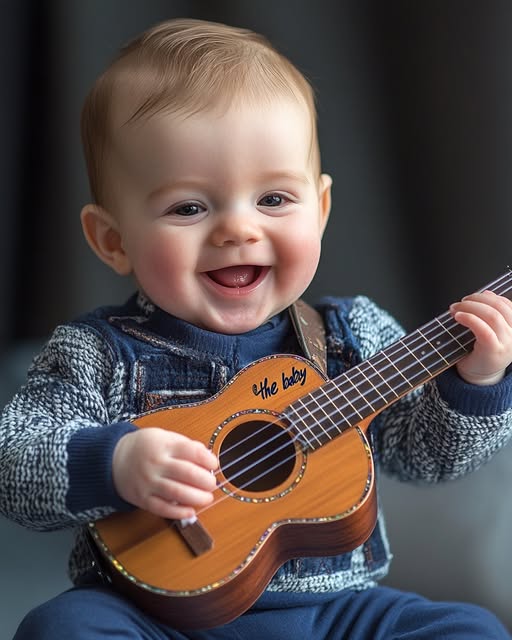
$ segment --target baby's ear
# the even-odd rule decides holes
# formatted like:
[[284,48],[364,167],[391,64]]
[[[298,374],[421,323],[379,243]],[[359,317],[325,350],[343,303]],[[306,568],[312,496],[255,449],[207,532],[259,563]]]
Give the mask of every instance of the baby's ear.
[[116,221],[114,216],[98,205],[92,204],[86,204],[81,211],[81,216],[82,228],[86,239],[90,247],[98,257],[120,275],[127,275],[131,273],[131,266],[130,261],[123,248],[121,235]]
[[319,198],[320,223],[321,233],[325,230],[331,209],[331,195],[332,179],[330,175],[324,173],[320,175],[318,188]]

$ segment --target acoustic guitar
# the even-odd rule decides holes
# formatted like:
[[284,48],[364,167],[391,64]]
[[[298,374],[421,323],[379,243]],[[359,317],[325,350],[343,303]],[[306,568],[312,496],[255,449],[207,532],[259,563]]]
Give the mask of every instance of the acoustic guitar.
[[[309,360],[293,355],[269,356],[252,363],[235,376],[222,391],[206,401],[148,412],[134,421],[139,428],[159,426],[204,442],[220,459],[213,504],[199,511],[193,521],[170,521],[140,510],[114,514],[89,525],[103,570],[116,588],[136,602],[146,612],[179,629],[208,628],[224,624],[242,614],[255,602],[279,567],[286,561],[297,557],[334,555],[352,550],[369,538],[376,522],[377,512],[374,466],[366,433],[371,420],[382,410],[457,362],[473,348],[474,336],[447,312],[330,381]],[[511,297],[512,275],[510,270],[484,288]]]

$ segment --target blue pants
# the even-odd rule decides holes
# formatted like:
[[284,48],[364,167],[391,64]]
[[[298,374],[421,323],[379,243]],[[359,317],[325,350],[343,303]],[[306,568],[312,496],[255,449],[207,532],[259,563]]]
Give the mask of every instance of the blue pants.
[[433,602],[414,594],[406,593],[385,587],[376,587],[359,593],[347,591],[335,596],[331,594],[264,594],[255,607],[230,624],[210,630],[180,633],[145,616],[133,605],[107,588],[95,586],[85,586],[67,591],[30,612],[20,626],[13,640],[91,640],[96,639],[157,640],[229,640],[282,640],[312,637],[316,640],[460,640],[510,640],[512,636],[490,612],[477,606],[461,603]]

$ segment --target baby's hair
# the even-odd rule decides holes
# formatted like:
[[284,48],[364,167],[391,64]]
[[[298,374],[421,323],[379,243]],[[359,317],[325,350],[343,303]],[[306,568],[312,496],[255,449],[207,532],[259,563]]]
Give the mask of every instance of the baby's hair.
[[259,103],[285,97],[304,103],[310,114],[312,127],[312,161],[319,171],[319,157],[316,127],[316,114],[314,92],[306,77],[284,56],[276,50],[264,36],[246,29],[194,19],[175,19],[158,24],[127,44],[95,83],[85,100],[82,112],[81,125],[82,140],[92,197],[100,205],[105,202],[106,188],[104,176],[108,150],[113,134],[112,104],[123,88],[128,88],[128,95],[134,98],[134,110],[122,126],[162,112],[187,116],[214,108],[227,108],[238,100]]

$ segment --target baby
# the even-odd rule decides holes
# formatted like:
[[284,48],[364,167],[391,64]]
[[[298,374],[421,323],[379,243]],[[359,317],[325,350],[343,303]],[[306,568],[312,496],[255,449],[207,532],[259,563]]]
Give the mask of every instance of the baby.
[[[331,210],[331,177],[321,171],[313,90],[298,69],[259,35],[243,29],[195,20],[172,20],[153,27],[125,47],[94,85],[83,106],[82,133],[93,201],[82,209],[81,220],[87,242],[99,258],[122,276],[132,276],[137,290],[124,305],[99,308],[57,328],[29,370],[27,382],[4,409],[0,426],[2,514],[36,531],[75,527],[77,534],[69,565],[73,588],[31,611],[20,625],[15,640],[69,638],[292,638],[301,637],[373,640],[388,638],[505,639],[511,636],[491,613],[471,604],[435,602],[377,584],[388,572],[390,556],[382,512],[369,539],[349,553],[286,560],[253,606],[229,623],[199,631],[182,631],[149,614],[100,579],[87,537],[87,524],[110,514],[139,508],[161,518],[189,522],[212,502],[219,462],[208,445],[184,434],[185,427],[135,426],[134,419],[149,410],[205,400],[220,391],[243,367],[263,357],[281,353],[304,355],[287,311],[310,285],[319,263],[322,237]],[[485,290],[453,304],[450,311],[454,320],[474,333],[474,349],[453,367],[391,405],[373,420],[369,432],[377,469],[406,481],[435,482],[464,475],[490,459],[512,436],[512,305],[507,298]],[[404,332],[395,320],[368,298],[329,298],[316,305],[326,331],[327,375],[335,377],[401,338]],[[236,522],[227,524],[236,538]]]

